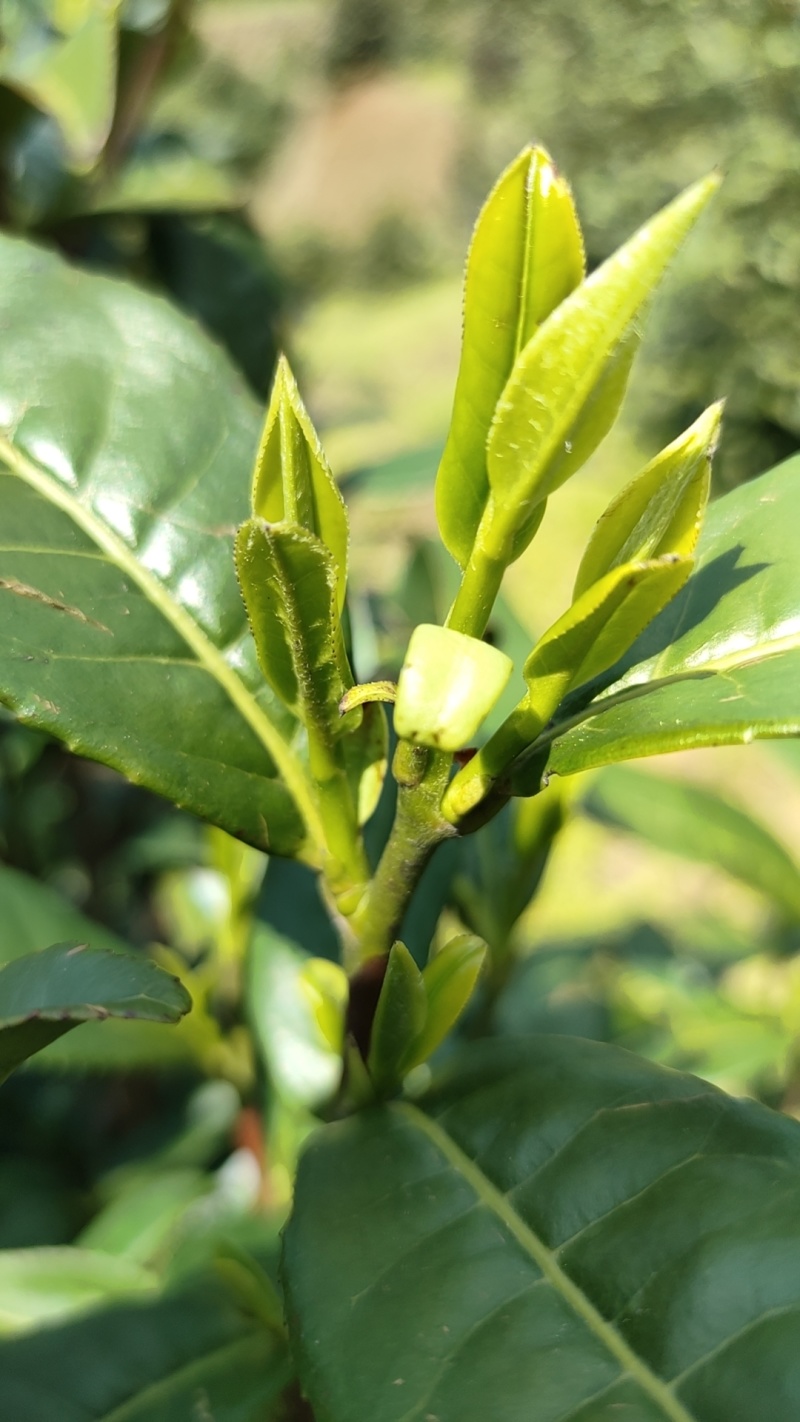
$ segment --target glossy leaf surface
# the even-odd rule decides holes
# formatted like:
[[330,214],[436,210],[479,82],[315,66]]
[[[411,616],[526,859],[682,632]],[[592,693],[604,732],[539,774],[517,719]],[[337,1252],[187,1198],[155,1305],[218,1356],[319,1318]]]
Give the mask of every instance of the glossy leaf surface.
[[710,789],[620,766],[607,768],[593,779],[581,808],[604,823],[633,832],[660,848],[697,862],[706,862],[723,869],[751,887],[768,896],[783,915],[800,921],[800,868],[784,846],[763,824]]
[[109,1017],[138,1018],[161,1023],[174,1023],[189,1010],[192,1002],[181,984],[146,959],[62,943],[13,961],[0,970],[0,1081],[30,1056],[82,1022],[103,1020]]
[[521,352],[498,405],[488,441],[488,478],[498,506],[497,521],[511,539],[517,523],[581,466],[608,431],[618,413],[638,339],[641,314],[669,264],[718,184],[712,177],[694,185],[650,221],[559,306]]
[[666,1071],[612,1047],[568,1037],[485,1043],[417,1107],[391,1106],[328,1127],[314,1137],[301,1163],[293,1217],[286,1235],[284,1265],[294,1352],[318,1422],[396,1422],[436,1418],[442,1422],[608,1422],[624,1417],[631,1422],[794,1422],[800,1407],[800,1371],[796,1343],[800,1321],[800,1126],[755,1104],[735,1101],[695,1078]]
[[583,243],[569,187],[541,148],[525,148],[501,176],[479,215],[468,256],[465,285],[463,342],[450,431],[437,478],[437,514],[444,544],[463,568],[468,560],[489,494],[485,446],[494,411],[518,354],[549,314],[581,281],[584,271]]
[[711,506],[698,548],[696,570],[685,587],[626,655],[623,673],[592,701],[565,707],[549,736],[555,738],[547,768],[561,775],[625,759],[698,746],[745,743],[757,738],[800,735],[800,594],[795,535],[800,513],[800,460],[794,459],[729,494]]
[[110,1306],[77,1320],[0,1343],[0,1386],[8,1413],[16,1422],[42,1422],[49,1416],[67,1422],[187,1422],[194,1417],[212,1416],[215,1422],[271,1422],[280,1415],[279,1395],[292,1376],[284,1347],[276,1337],[248,1318],[215,1283],[206,1279],[184,1292],[171,1294],[155,1302]]
[[[22,720],[45,728],[77,752],[97,759],[262,848],[290,855],[302,846],[307,835],[296,804],[304,803],[307,822],[315,824],[308,783],[291,743],[297,724],[263,683],[233,569],[233,534],[248,512],[248,472],[257,438],[258,414],[249,396],[221,353],[194,326],[162,302],[116,282],[76,272],[36,247],[0,239],[0,318],[6,335],[0,354],[0,494],[4,529],[0,554],[0,696]],[[32,298],[48,321],[31,319]]]

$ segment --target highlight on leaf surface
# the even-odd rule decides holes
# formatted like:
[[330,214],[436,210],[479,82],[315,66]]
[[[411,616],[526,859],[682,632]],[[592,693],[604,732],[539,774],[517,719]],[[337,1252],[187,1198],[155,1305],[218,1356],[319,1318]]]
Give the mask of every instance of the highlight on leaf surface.
[[433,624],[420,624],[412,635],[398,682],[394,716],[395,731],[401,739],[446,751],[457,751],[469,742],[504,690],[513,669],[513,663],[504,653],[480,640]]
[[621,564],[652,559],[671,553],[687,558],[693,553],[697,543],[710,489],[711,462],[719,439],[723,402],[708,408],[693,425],[655,457],[635,480],[614,499],[598,522],[585,551],[576,579],[575,594],[576,599],[605,574]]
[[496,501],[494,538],[499,549],[516,558],[527,544],[517,535],[535,507],[580,468],[611,428],[621,405],[632,360],[639,343],[641,319],[651,297],[677,251],[719,185],[714,174],[689,188],[644,226],[556,308],[519,355],[498,404],[489,434],[487,456],[488,479]]
[[463,340],[450,431],[437,478],[436,495],[439,525],[445,546],[462,567],[466,566],[489,495],[485,446],[494,411],[518,355],[542,323],[583,278],[585,266],[583,241],[570,189],[543,148],[529,145],[518,155],[501,176],[480,212],[469,251],[465,279]]
[[348,549],[348,521],[344,503],[325,456],[319,439],[301,397],[287,360],[280,356],[254,471],[252,498],[253,514],[271,523],[282,522],[299,526],[322,540],[333,556],[337,572],[337,600],[339,611],[343,609],[346,589]]

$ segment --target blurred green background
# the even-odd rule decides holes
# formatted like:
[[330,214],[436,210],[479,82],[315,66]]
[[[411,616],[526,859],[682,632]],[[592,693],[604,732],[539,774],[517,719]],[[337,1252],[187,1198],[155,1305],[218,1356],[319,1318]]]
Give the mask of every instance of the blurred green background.
[[[257,396],[266,396],[277,349],[287,348],[350,504],[353,530],[353,631],[360,678],[397,669],[412,620],[443,614],[453,573],[425,542],[436,534],[431,486],[448,419],[458,355],[463,255],[480,202],[502,166],[531,138],[545,143],[574,186],[592,267],[678,189],[715,165],[727,174],[720,198],[676,265],[655,308],[620,427],[550,509],[533,548],[510,572],[501,626],[509,650],[538,634],[565,606],[581,547],[610,495],[716,397],[729,400],[716,474],[718,492],[762,472],[800,446],[800,352],[795,333],[800,282],[800,3],[779,0],[370,0],[4,0],[0,57],[0,221],[5,229],[59,248],[75,262],[153,287],[192,314],[228,351]],[[94,1215],[115,1172],[153,1150],[190,1173],[160,1207],[166,1230],[197,1198],[197,1172],[247,1153],[262,1127],[250,1114],[266,1072],[278,1097],[281,1069],[244,1016],[234,970],[237,936],[253,915],[318,954],[331,951],[330,934],[302,869],[237,865],[196,825],[103,768],[81,764],[45,738],[3,721],[0,749],[0,958],[84,931],[76,912],[181,971],[218,973],[205,1006],[149,1060],[150,1043],[93,1060],[102,1077],[82,1075],[92,1049],[55,1056],[7,1087],[0,1151],[0,1244],[61,1243]],[[570,813],[544,871],[539,897],[508,930],[522,960],[486,1017],[491,1031],[557,1030],[608,1038],[800,1113],[800,753],[763,745],[666,759],[569,787]],[[448,860],[426,881],[413,931],[419,938],[463,915],[465,863]],[[305,1119],[291,1112],[270,1138],[274,1164],[289,1163]],[[52,890],[45,910],[31,908],[30,881]],[[241,1185],[249,1203],[276,1186]],[[204,1098],[209,1079],[233,1095]]]

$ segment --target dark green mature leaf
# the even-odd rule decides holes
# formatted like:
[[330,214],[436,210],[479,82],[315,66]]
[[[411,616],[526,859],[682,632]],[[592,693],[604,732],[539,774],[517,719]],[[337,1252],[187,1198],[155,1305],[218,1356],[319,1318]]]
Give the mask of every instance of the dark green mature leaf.
[[663,849],[695,861],[708,862],[723,869],[770,898],[781,913],[793,920],[800,919],[800,867],[775,836],[746,812],[709,789],[619,766],[606,769],[593,778],[581,809],[607,824],[629,830]]
[[62,1326],[47,1328],[0,1344],[0,1387],[8,1417],[15,1422],[120,1422],[222,1422],[271,1422],[280,1415],[279,1395],[292,1376],[285,1348],[278,1338],[247,1317],[233,1304],[229,1295],[208,1279],[181,1292],[168,1295],[156,1302],[109,1307]]
[[698,549],[696,570],[683,590],[637,641],[625,659],[623,674],[593,700],[565,705],[554,727],[540,738],[542,745],[553,740],[547,769],[560,775],[635,757],[694,747],[749,742],[756,738],[800,735],[800,586],[794,534],[800,514],[800,459],[794,459],[726,496],[711,507]]
[[140,1019],[162,1023],[175,1023],[191,1008],[191,1000],[180,982],[147,960],[79,945],[59,944],[10,962],[0,970],[0,1080],[4,1079],[15,1067],[69,1030],[85,1022],[114,1017]]
[[284,1260],[291,1329],[298,1365],[318,1422],[562,1422],[795,1422],[800,1408],[800,1126],[750,1102],[736,1102],[698,1079],[667,1071],[612,1047],[564,1037],[485,1043],[418,1106],[396,1105],[330,1126],[314,1137],[301,1164]]
[[[201,1026],[196,1012],[168,1033],[161,1030],[159,1023],[137,1019],[86,1022],[79,1034],[64,1035],[51,1043],[37,1059],[37,1070],[48,1067],[82,1071],[182,1066],[196,1059],[197,1028]],[[6,865],[0,865],[0,966],[55,942],[85,942],[92,948],[118,953],[129,951],[128,946],[105,927],[89,919],[53,889]]]
[[0,242],[0,500],[4,530],[0,555],[0,696],[22,720],[47,729],[77,752],[103,761],[197,814],[271,852],[290,854],[301,848],[307,835],[297,805],[321,837],[308,783],[292,744],[298,725],[262,682],[233,569],[233,534],[248,512],[250,466],[258,437],[258,411],[224,357],[194,326],[160,301],[114,281],[75,272],[52,255],[4,238]]

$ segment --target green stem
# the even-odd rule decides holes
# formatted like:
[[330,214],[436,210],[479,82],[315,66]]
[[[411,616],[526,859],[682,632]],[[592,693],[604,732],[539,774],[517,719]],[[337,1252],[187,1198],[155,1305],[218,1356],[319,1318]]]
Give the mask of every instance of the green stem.
[[492,792],[501,776],[511,763],[535,738],[542,725],[537,722],[527,699],[523,699],[487,743],[455,777],[445,793],[441,810],[447,819],[456,824],[474,811]]
[[346,914],[350,899],[360,897],[360,891],[369,879],[369,868],[357,818],[356,808],[340,753],[339,745],[328,736],[328,729],[309,719],[307,726],[309,745],[309,766],[318,791],[320,815],[330,859],[323,864],[323,873],[340,911]]
[[[393,827],[381,860],[367,892],[351,921],[358,940],[352,949],[353,961],[348,964],[350,971],[369,958],[387,953],[394,942],[407,906],[422,873],[437,846],[457,832],[441,815],[440,803],[451,757],[441,754],[431,756],[428,770],[416,785],[399,784],[397,810]],[[408,758],[406,745],[401,743],[397,752],[402,767]]]
[[497,537],[497,520],[493,498],[490,496],[480,522],[469,561],[464,571],[460,587],[445,624],[456,631],[479,638],[483,636],[509,560],[508,550],[503,540]]

